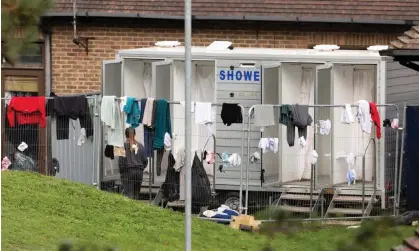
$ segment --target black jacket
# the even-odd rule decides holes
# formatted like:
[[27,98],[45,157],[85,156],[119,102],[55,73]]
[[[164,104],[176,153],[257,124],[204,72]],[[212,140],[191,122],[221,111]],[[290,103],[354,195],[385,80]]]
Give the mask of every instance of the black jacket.
[[69,118],[74,120],[79,119],[81,128],[85,128],[86,132],[86,137],[93,136],[93,125],[87,99],[85,96],[64,97],[60,97],[56,96],[58,97],[54,97],[53,104],[53,110],[57,118],[57,140],[65,139],[69,139]]

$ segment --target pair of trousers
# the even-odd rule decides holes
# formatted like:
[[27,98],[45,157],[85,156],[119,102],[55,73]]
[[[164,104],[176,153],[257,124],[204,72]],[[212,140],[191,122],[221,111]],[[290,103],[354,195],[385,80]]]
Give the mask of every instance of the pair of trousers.
[[140,196],[140,192],[143,178],[143,169],[141,168],[135,167],[133,168],[128,168],[125,172],[121,173],[121,180],[123,188],[123,194],[128,197],[132,199],[139,200]]

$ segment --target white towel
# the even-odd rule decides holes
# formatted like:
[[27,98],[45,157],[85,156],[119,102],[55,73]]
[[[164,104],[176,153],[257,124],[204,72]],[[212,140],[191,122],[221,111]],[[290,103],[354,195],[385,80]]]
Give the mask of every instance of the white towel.
[[370,134],[371,132],[372,127],[372,123],[370,111],[370,106],[367,100],[361,100],[359,101],[358,102],[358,109],[357,114],[358,122],[360,123],[361,129],[364,132]]
[[228,162],[229,162],[231,167],[237,167],[241,165],[241,158],[239,154],[238,153],[234,153],[228,158]]
[[120,97],[120,108],[121,112],[124,112],[124,107],[126,103],[127,99],[127,98],[125,95],[124,97]]
[[153,122],[152,120],[153,116],[152,117],[153,109],[153,105],[154,99],[152,98],[148,98],[146,102],[146,103],[144,111],[142,124],[146,126],[152,126]]
[[171,139],[170,134],[166,132],[164,138],[164,147],[166,151],[171,150]]
[[345,124],[355,123],[354,122],[354,118],[352,113],[351,106],[350,104],[345,104],[345,108],[344,106],[341,116],[341,122]]
[[101,119],[104,123],[106,130],[108,142],[107,143],[108,145],[112,145],[116,147],[124,147],[124,127],[122,119],[122,114],[118,102],[115,100],[116,96],[105,96],[102,98],[101,109]]
[[331,122],[328,118],[328,120],[321,120],[319,121],[320,127],[320,134],[323,135],[329,135],[331,128]]
[[209,102],[196,102],[195,111],[195,120],[196,124],[203,124],[212,123],[213,121],[212,114],[211,103]]
[[315,149],[314,151],[313,149],[312,154],[312,163],[314,166],[317,162],[318,158],[318,154]]
[[259,127],[264,127],[273,126],[275,125],[274,110],[273,106],[266,106],[259,105],[255,106],[253,111],[254,119],[253,117],[254,125],[254,126]]

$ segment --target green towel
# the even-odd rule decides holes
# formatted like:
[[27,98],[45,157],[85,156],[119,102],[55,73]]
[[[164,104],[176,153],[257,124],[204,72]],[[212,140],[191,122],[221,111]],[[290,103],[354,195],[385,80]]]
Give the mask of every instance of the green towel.
[[168,103],[165,99],[161,99],[157,101],[157,105],[155,121],[155,132],[153,145],[154,149],[160,149],[164,147],[164,137],[166,132],[169,133],[170,137],[172,138],[171,122],[170,113],[170,108]]

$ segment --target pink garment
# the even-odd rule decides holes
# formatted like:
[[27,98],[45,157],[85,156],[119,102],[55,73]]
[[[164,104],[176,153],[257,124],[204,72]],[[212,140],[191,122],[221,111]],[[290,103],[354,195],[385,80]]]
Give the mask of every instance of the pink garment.
[[206,158],[205,161],[209,164],[214,164],[215,162],[215,156],[213,152],[207,152]]
[[7,158],[9,157],[4,157],[1,163],[1,170],[3,171],[8,169],[8,167],[13,163]]

